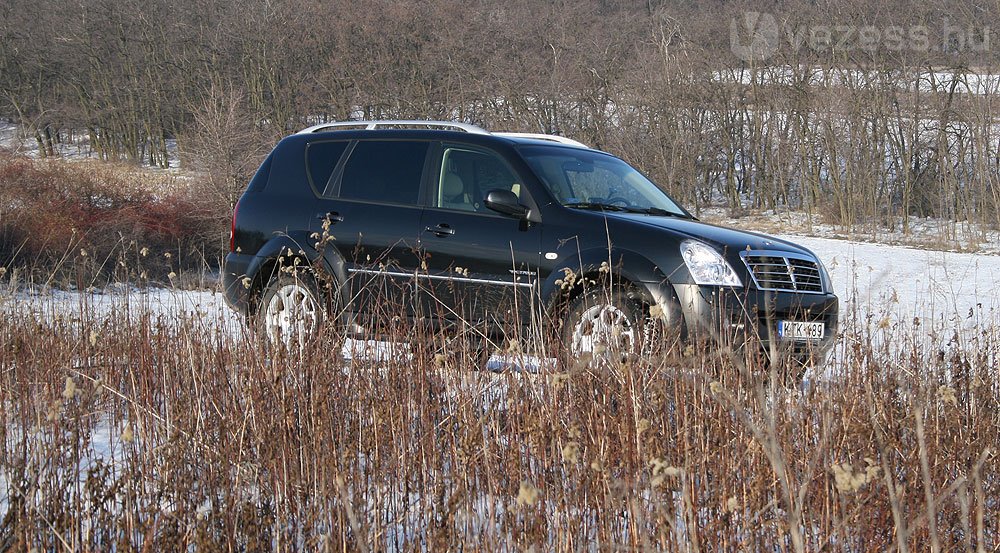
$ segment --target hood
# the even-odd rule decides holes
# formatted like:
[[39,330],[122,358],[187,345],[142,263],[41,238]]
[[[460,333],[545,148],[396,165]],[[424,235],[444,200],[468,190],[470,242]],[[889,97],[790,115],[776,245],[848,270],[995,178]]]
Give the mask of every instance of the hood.
[[704,242],[717,248],[728,256],[735,255],[744,250],[774,250],[816,256],[808,249],[791,242],[763,234],[723,227],[689,219],[661,216],[615,212],[602,212],[610,220],[619,220],[628,224],[667,231],[685,238],[691,238]]

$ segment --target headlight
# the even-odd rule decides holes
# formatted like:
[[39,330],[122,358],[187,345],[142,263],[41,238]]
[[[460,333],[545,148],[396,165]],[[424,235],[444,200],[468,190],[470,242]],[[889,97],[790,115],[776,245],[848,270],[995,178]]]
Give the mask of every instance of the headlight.
[[820,270],[823,282],[825,283],[825,291],[828,293],[834,293],[834,289],[832,279],[827,269],[822,261],[821,262],[817,256],[816,258],[817,264]]
[[680,244],[681,253],[687,267],[695,282],[700,285],[708,285],[742,287],[742,282],[729,263],[713,248],[701,242],[694,240],[686,240]]

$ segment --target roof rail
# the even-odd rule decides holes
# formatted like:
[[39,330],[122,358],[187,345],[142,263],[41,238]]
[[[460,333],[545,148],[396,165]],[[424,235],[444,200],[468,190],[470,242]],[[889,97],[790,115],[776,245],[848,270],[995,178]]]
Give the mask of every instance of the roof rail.
[[434,127],[445,129],[453,129],[475,134],[491,134],[483,128],[468,123],[449,121],[417,120],[380,120],[378,121],[342,121],[318,124],[302,130],[297,134],[306,134],[339,129],[362,128],[366,130],[374,130],[378,128],[408,126]]
[[585,148],[589,148],[588,146],[578,141],[562,136],[558,135],[535,133],[511,132],[495,132],[491,134],[499,136],[521,138],[526,138],[549,141]]
[[355,129],[374,130],[378,128],[407,127],[428,127],[457,130],[475,134],[487,135],[492,134],[497,136],[517,138],[525,138],[549,141],[584,148],[590,147],[578,141],[563,136],[537,133],[507,132],[498,132],[492,133],[478,126],[463,122],[424,120],[379,120],[377,121],[341,121],[317,124],[309,127],[298,132],[298,134],[307,134],[341,129],[342,130]]

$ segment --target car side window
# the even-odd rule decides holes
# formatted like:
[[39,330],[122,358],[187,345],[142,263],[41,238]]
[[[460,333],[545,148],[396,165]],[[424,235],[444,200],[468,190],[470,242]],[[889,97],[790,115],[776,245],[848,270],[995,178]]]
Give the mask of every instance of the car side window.
[[501,158],[494,154],[460,147],[445,147],[442,156],[442,163],[437,187],[433,195],[433,207],[476,212],[492,213],[484,204],[483,200],[487,192],[494,189],[504,189],[511,190],[520,197],[522,193],[520,181]]
[[308,145],[306,152],[306,164],[309,178],[315,192],[321,195],[327,195],[331,178],[349,142],[345,141],[323,141],[319,142],[313,142]]
[[340,182],[338,197],[345,199],[352,199],[388,203],[415,205],[418,200],[421,180],[429,143],[420,141],[363,140],[356,144],[345,165]]

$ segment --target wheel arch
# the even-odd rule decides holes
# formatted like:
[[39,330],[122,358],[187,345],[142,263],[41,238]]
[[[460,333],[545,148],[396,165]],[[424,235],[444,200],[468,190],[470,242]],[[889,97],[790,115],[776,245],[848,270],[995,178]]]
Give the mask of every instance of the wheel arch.
[[268,284],[282,267],[301,267],[310,271],[320,279],[332,279],[336,290],[336,300],[345,305],[346,264],[335,248],[330,245],[317,247],[317,238],[305,232],[290,234],[278,234],[262,246],[248,267],[247,274],[251,279],[248,300],[248,314],[253,315],[261,295]]
[[555,269],[541,285],[540,291],[544,303],[552,313],[557,313],[559,308],[564,306],[593,286],[606,285],[609,281],[615,285],[627,286],[637,299],[648,305],[653,305],[662,299],[656,295],[647,283],[665,283],[669,288],[669,282],[666,276],[652,261],[638,253],[630,250],[617,248],[595,248],[580,252],[569,257]]

